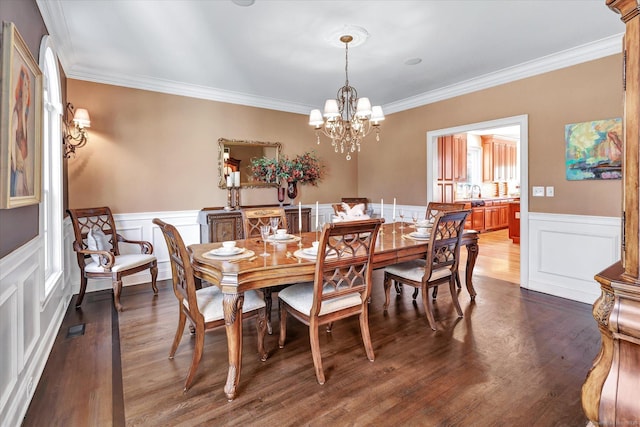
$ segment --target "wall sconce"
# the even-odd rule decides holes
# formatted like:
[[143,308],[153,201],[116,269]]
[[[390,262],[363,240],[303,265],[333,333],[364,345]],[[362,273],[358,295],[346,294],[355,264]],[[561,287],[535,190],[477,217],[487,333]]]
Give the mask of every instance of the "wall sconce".
[[76,149],[83,147],[87,142],[87,135],[86,128],[90,128],[90,119],[88,111],[82,108],[75,109],[72,103],[67,103],[64,118],[63,116],[64,134],[63,138],[64,152],[64,158],[69,158],[73,155],[74,157]]

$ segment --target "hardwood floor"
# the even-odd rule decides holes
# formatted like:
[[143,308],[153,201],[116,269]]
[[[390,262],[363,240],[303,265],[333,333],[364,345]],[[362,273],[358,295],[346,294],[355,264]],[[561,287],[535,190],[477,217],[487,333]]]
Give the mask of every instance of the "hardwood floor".
[[[430,331],[421,303],[414,304],[409,291],[395,297],[394,291],[388,313],[383,312],[382,271],[376,271],[370,313],[370,328],[376,359],[373,363],[366,359],[356,318],[335,323],[332,333],[321,332],[321,347],[327,382],[321,387],[315,380],[307,328],[290,318],[286,347],[278,349],[276,335],[266,337],[269,359],[260,363],[256,351],[256,334],[253,320],[244,324],[243,364],[238,398],[228,403],[222,390],[227,372],[225,331],[221,329],[207,334],[203,359],[190,392],[182,394],[182,386],[192,355],[193,341],[186,331],[174,360],[167,359],[177,320],[176,301],[168,281],[159,282],[160,294],[155,298],[148,285],[126,287],[121,298],[127,309],[118,315],[113,311],[109,292],[89,293],[80,312],[71,305],[23,425],[27,426],[182,425],[300,425],[575,426],[587,424],[580,405],[580,387],[599,349],[600,336],[589,305],[528,291],[486,274],[497,272],[489,264],[489,257],[500,258],[502,249],[492,247],[483,234],[474,282],[478,295],[474,304],[463,287],[459,297],[465,316],[458,320],[446,286],[441,288],[435,305],[438,332]],[[69,325],[86,323],[84,336],[65,338]],[[112,335],[111,328],[118,323],[120,328]]]

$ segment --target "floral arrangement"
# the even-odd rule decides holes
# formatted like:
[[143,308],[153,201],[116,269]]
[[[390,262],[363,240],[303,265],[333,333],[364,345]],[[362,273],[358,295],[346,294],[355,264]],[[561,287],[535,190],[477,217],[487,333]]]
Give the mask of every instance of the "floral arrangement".
[[317,185],[317,182],[322,178],[323,172],[323,167],[315,153],[311,152],[308,152],[301,155],[297,155],[294,159],[290,160],[286,156],[281,163],[282,175],[287,182],[298,182],[304,185],[304,184]]
[[250,167],[251,173],[255,180],[262,182],[278,184],[283,179],[280,162],[277,159],[265,157],[251,159],[251,165]]
[[314,152],[308,152],[290,159],[286,156],[281,156],[280,160],[264,157],[251,159],[251,172],[255,180],[267,183],[279,183],[283,180],[289,183],[297,183],[315,185],[322,177],[324,170],[323,166]]

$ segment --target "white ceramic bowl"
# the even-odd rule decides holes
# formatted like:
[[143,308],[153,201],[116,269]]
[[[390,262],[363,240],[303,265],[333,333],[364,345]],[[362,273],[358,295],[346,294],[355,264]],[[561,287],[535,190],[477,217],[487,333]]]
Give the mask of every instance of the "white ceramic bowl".
[[429,233],[429,228],[425,227],[417,227],[416,230],[418,234],[422,234],[425,235]]
[[318,250],[319,245],[319,241],[313,241],[312,244],[312,250],[315,252],[319,251]]
[[222,244],[222,246],[225,250],[230,251],[236,246],[236,242],[234,241],[223,241]]
[[287,235],[287,229],[277,229],[276,232],[277,235],[282,237]]

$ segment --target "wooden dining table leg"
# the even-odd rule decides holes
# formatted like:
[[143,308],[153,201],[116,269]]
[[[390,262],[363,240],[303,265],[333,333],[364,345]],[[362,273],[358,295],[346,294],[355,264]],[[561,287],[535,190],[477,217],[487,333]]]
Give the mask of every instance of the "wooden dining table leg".
[[228,356],[229,364],[227,380],[224,389],[224,391],[229,401],[234,400],[241,370],[242,350],[242,307],[244,299],[244,294],[234,293],[224,293],[223,298],[223,307],[228,347]]
[[473,286],[472,279],[473,271],[478,255],[479,247],[476,239],[475,241],[471,242],[466,245],[467,250],[466,275],[466,286],[471,298],[471,300],[475,300],[476,294],[477,294]]

